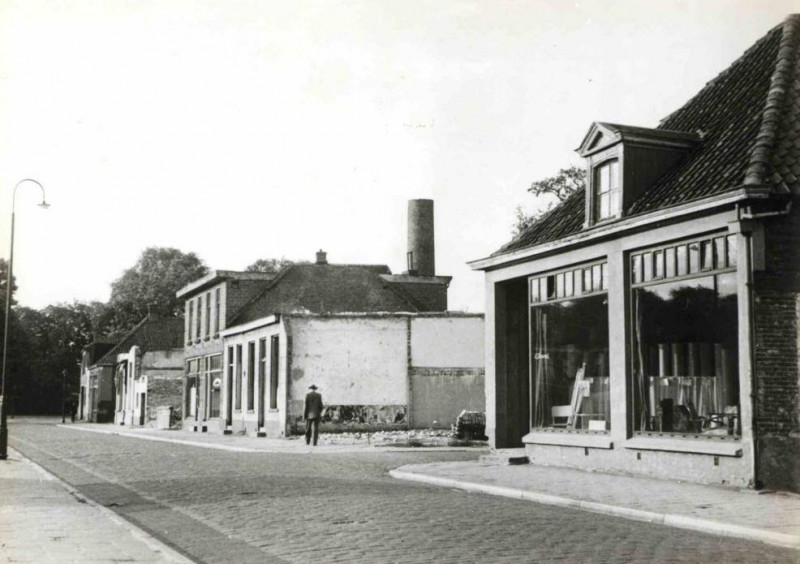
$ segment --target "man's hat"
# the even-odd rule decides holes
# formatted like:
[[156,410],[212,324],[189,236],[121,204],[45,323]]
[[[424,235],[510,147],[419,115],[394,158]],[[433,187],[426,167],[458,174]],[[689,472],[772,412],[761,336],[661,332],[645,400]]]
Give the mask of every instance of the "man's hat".
[[313,384],[309,386],[309,389],[316,390],[318,389],[316,385]]

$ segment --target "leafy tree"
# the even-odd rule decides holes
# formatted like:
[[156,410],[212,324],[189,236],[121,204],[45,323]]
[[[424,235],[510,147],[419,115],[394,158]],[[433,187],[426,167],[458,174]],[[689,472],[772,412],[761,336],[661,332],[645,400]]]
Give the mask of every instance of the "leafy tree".
[[263,259],[259,259],[250,265],[246,267],[245,271],[250,272],[277,272],[287,266],[294,264],[308,264],[308,261],[295,261],[282,257],[279,259],[271,258]]
[[75,302],[50,305],[41,310],[20,307],[15,311],[18,322],[14,336],[14,350],[21,353],[15,365],[10,365],[9,388],[15,404],[16,413],[45,414],[59,413],[61,409],[63,374],[66,370],[66,394],[77,392],[79,385],[79,375],[78,366],[83,348],[94,340],[97,308],[103,304]]
[[175,248],[152,247],[144,250],[137,262],[132,268],[126,270],[112,285],[111,297],[108,305],[109,311],[99,314],[105,317],[106,327],[114,334],[120,334],[130,329],[148,314],[148,306],[153,306],[166,315],[179,316],[183,313],[184,303],[175,296],[178,289],[208,273],[208,269],[194,253],[185,253]]
[[515,223],[513,227],[513,234],[518,235],[560,203],[564,201],[571,195],[585,186],[586,178],[586,170],[575,166],[571,166],[561,170],[555,175],[532,183],[528,190],[536,199],[543,199],[544,206],[540,207],[538,211],[528,214],[521,206],[517,206],[515,213]]

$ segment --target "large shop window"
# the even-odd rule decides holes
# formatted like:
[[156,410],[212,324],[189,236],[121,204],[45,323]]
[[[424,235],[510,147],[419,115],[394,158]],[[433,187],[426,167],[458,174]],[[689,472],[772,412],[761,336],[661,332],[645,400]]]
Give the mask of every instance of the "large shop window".
[[736,258],[735,236],[710,238],[632,255],[632,294],[634,429],[641,433],[685,434],[695,436],[740,436],[738,360]]
[[570,431],[592,431],[605,432],[610,428],[608,334],[607,266],[603,263],[530,279],[531,315],[531,364],[533,383],[532,427],[537,428],[563,429]]

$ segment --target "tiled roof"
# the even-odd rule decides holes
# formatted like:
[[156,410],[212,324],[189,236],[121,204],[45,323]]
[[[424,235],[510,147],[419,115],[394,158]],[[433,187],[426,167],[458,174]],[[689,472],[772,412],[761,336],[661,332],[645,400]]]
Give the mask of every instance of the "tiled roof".
[[183,348],[184,321],[182,318],[164,317],[148,317],[143,320],[126,335],[94,364],[101,365],[110,365],[116,363],[116,354],[126,353],[134,346],[138,346],[143,353],[148,352]]
[[296,264],[284,269],[270,285],[239,312],[231,326],[249,322],[272,314],[289,313],[395,312],[415,312],[424,309],[409,296],[381,278],[380,274],[390,273],[389,267],[372,265],[306,264]]
[[[762,38],[683,106],[660,122],[658,129],[698,133],[703,140],[684,159],[660,178],[625,211],[625,216],[632,216],[691,202],[743,188],[760,189],[773,193],[785,193],[800,189],[800,33],[800,15],[792,15]],[[574,195],[515,239],[501,248],[495,255],[556,240],[581,231],[584,218],[584,195]],[[635,127],[621,126],[633,131]]]

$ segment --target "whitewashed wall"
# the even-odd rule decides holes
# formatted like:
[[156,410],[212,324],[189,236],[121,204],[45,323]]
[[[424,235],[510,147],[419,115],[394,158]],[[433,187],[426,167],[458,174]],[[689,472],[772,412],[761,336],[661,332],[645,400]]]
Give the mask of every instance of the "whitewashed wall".
[[462,317],[412,318],[411,347],[412,367],[483,367],[485,362],[484,353],[485,338],[483,317]]
[[303,399],[309,385],[314,384],[319,387],[326,405],[380,405],[407,404],[407,319],[403,318],[296,318],[292,320],[292,345],[293,355],[290,379],[291,383],[290,397]]

